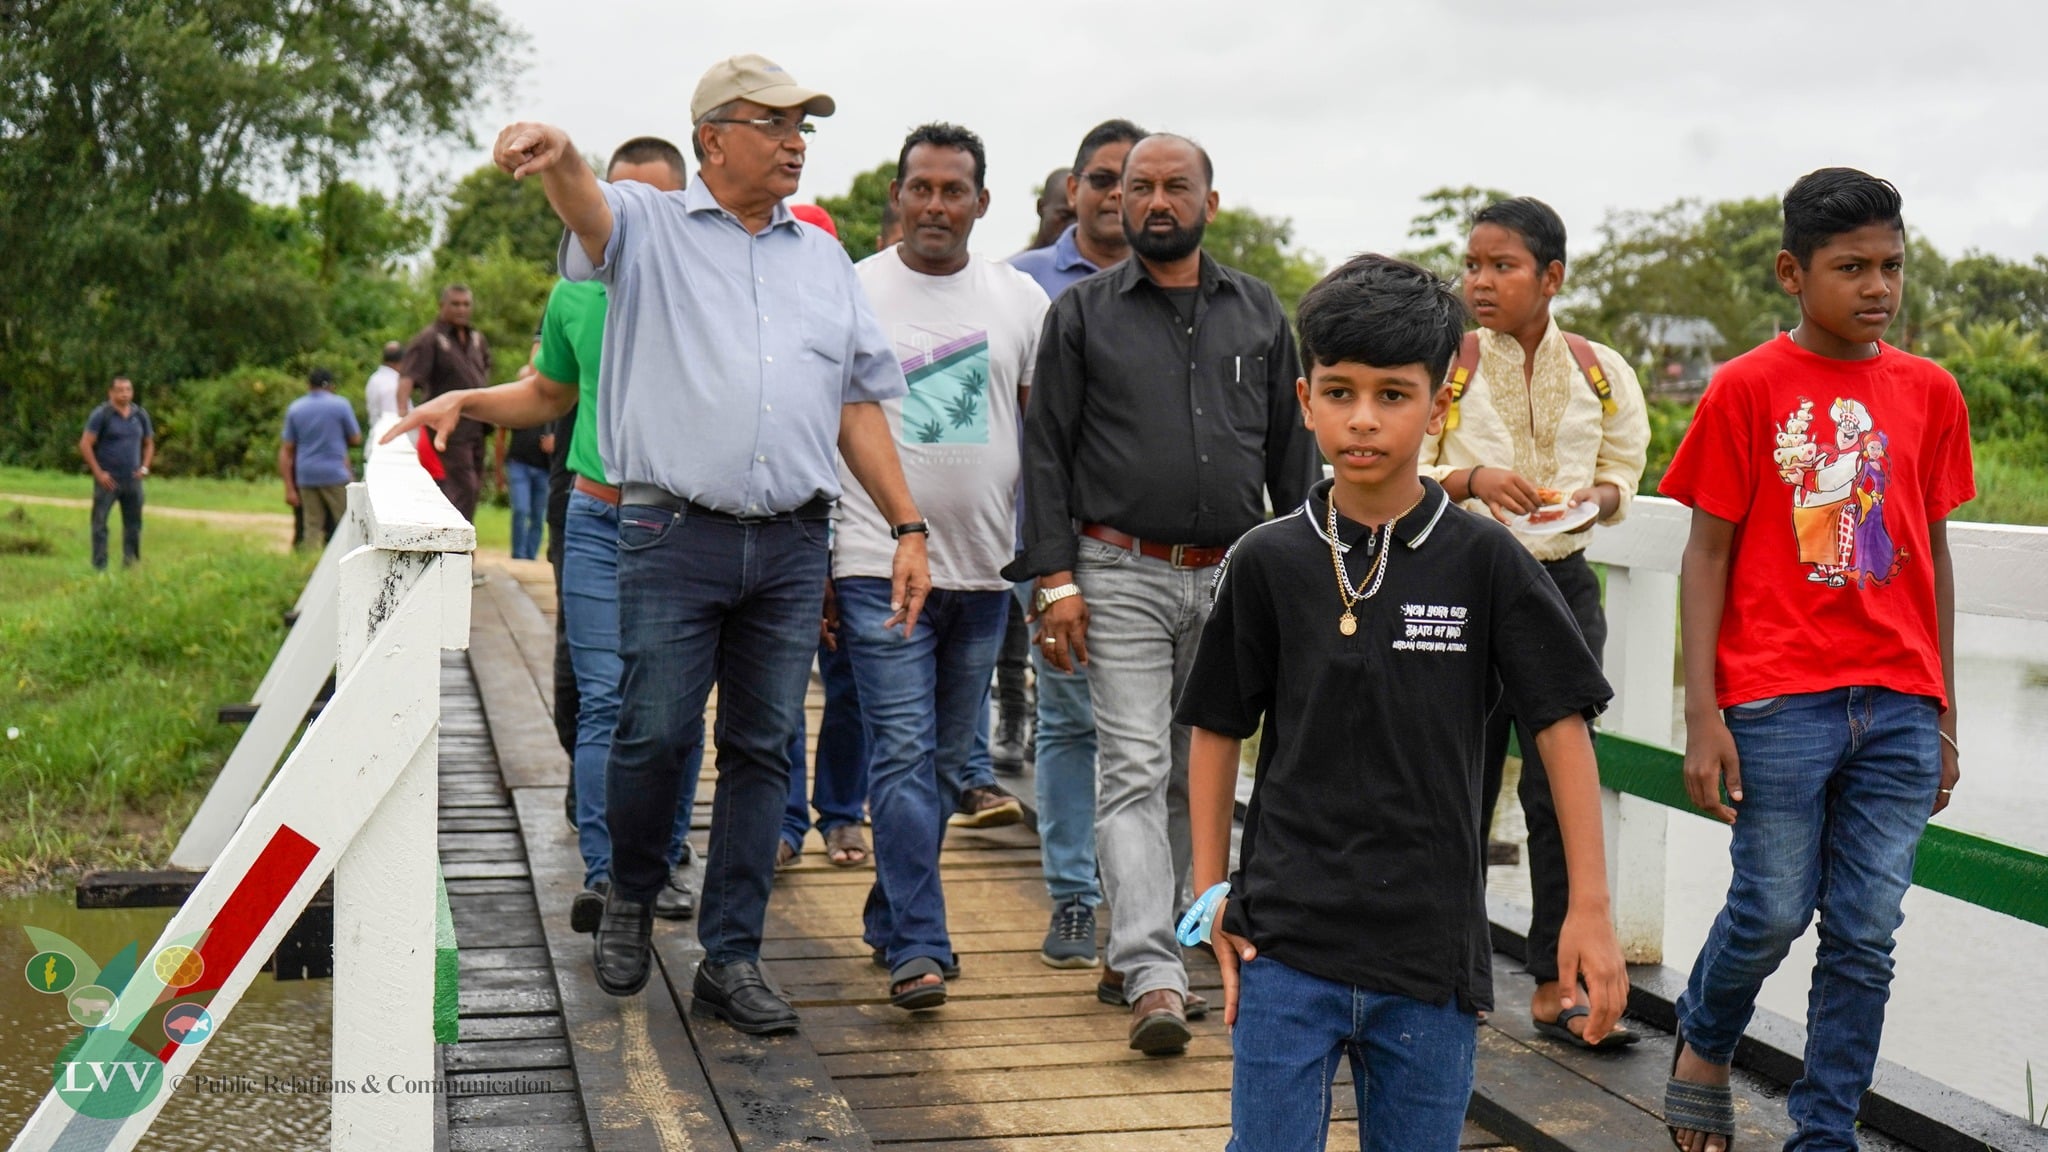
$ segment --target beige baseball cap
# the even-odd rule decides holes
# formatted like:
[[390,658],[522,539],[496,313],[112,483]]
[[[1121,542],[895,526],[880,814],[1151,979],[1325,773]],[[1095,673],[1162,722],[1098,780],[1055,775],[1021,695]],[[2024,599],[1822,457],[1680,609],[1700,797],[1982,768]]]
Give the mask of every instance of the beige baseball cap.
[[731,101],[743,99],[771,108],[802,107],[810,116],[829,117],[837,110],[832,96],[799,85],[781,66],[758,54],[746,54],[730,57],[715,64],[703,75],[693,94],[691,105],[691,121],[697,122],[714,109]]

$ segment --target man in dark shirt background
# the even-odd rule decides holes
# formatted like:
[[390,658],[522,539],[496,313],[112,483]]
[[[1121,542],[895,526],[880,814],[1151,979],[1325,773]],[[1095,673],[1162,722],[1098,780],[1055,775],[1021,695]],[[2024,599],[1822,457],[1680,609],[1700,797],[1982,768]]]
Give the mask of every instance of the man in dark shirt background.
[[[489,386],[491,361],[486,339],[471,326],[473,299],[467,286],[453,283],[441,290],[438,319],[410,340],[400,367],[400,395],[407,407],[413,402],[415,388],[425,388],[428,400],[454,390]],[[443,493],[465,518],[473,522],[482,476],[486,425],[464,418],[441,453],[445,476],[438,481]]]
[[1218,206],[1209,156],[1190,140],[1161,133],[1132,147],[1121,176],[1123,222],[1134,260],[1068,288],[1048,313],[1025,430],[1025,551],[1005,575],[1036,578],[1041,650],[1059,668],[1086,663],[1098,730],[1097,856],[1112,911],[1108,964],[1120,973],[1132,1012],[1130,1046],[1152,1054],[1185,1048],[1187,982],[1172,922],[1188,885],[1187,729],[1171,727],[1172,710],[1210,609],[1213,569],[1235,538],[1266,518],[1266,498],[1283,511],[1298,508],[1320,469],[1317,446],[1299,418],[1294,389],[1300,362],[1282,309],[1270,286],[1206,257],[1199,243]]
[[113,504],[120,503],[124,567],[138,562],[143,498],[142,478],[148,475],[155,449],[152,423],[146,411],[133,401],[134,388],[129,378],[117,376],[111,381],[106,402],[96,407],[89,417],[78,447],[95,480],[91,514],[92,565],[102,571],[108,564],[108,521]]

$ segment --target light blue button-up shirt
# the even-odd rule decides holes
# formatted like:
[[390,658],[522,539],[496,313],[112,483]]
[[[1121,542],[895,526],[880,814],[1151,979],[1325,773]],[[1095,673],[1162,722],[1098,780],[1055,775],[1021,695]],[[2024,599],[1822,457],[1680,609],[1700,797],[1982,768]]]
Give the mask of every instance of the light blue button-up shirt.
[[747,517],[790,511],[819,496],[835,500],[840,492],[836,456],[842,404],[902,396],[907,390],[903,373],[840,244],[821,230],[802,227],[782,204],[776,205],[770,227],[750,235],[697,178],[681,192],[662,192],[638,181],[599,185],[614,215],[602,266],[593,267],[580,242],[565,233],[558,263],[566,279],[598,279],[608,286],[610,302],[600,369],[598,442],[607,472],[615,482],[651,484],[711,509]]
[[1101,270],[1080,253],[1076,239],[1078,224],[1069,224],[1052,245],[1015,254],[1007,261],[1012,267],[1032,277],[1051,299],[1056,299],[1070,285]]

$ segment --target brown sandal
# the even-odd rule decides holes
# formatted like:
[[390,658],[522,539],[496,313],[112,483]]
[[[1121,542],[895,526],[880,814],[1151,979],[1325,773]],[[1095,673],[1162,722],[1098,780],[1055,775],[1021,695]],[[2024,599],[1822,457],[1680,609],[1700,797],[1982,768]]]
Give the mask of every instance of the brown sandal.
[[869,848],[858,825],[850,823],[837,826],[828,831],[824,837],[830,863],[835,866],[847,868],[858,867],[866,863],[869,857]]
[[776,870],[781,871],[801,860],[801,851],[791,846],[788,841],[778,839],[777,859],[775,865]]

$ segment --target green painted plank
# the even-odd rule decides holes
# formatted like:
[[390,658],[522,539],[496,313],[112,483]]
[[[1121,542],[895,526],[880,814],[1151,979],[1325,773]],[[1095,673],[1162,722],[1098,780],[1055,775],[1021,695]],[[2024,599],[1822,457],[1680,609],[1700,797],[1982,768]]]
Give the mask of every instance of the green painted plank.
[[[1937,825],[1929,825],[1919,846],[1913,880],[1918,886],[2038,925],[2048,926],[2048,856],[1982,836]],[[1704,818],[1693,806],[1684,785],[1682,753],[1605,731],[1598,733],[1598,753],[1602,783],[1610,788]]]
[[437,890],[434,1016],[434,1030],[437,1044],[454,1044],[459,1040],[458,1003],[459,960],[453,922],[445,878],[437,862],[436,886]]

